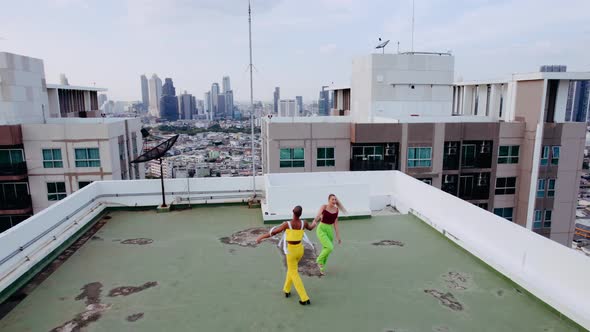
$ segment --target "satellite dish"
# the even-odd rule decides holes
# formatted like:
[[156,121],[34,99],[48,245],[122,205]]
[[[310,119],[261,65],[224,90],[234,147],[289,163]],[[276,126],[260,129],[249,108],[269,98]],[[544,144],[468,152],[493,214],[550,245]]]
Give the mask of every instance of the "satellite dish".
[[[385,41],[380,43],[374,48],[378,49],[382,49],[384,54],[384,52],[385,48],[389,42],[391,40],[387,40]],[[379,41],[381,41],[381,38],[379,38]]]
[[150,149],[146,149],[141,155],[130,163],[140,163],[149,161],[155,159],[160,159],[165,156],[165,154],[175,143],[179,136],[178,134],[177,134],[154,147]]
[[147,130],[142,129],[141,133],[144,139],[144,145],[142,154],[134,160],[130,162],[135,164],[140,163],[146,162],[155,159],[159,159],[160,167],[160,174],[162,197],[162,203],[161,207],[166,208],[167,206],[165,201],[164,176],[163,172],[162,159],[165,155],[168,150],[173,146],[178,139],[179,135],[177,134],[165,140],[154,147],[150,148],[146,146],[146,144],[150,135]]

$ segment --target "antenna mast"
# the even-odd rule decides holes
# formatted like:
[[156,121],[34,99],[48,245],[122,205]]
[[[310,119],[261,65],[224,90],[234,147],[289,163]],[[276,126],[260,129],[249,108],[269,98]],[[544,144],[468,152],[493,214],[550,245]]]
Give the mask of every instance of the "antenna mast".
[[256,182],[255,178],[256,174],[255,155],[255,151],[254,138],[255,138],[254,131],[254,115],[253,92],[253,79],[252,48],[252,44],[251,21],[251,5],[249,0],[248,5],[248,14],[249,36],[249,57],[250,87],[250,111],[251,133],[251,147],[252,169],[252,193],[253,197],[256,197]]
[[414,34],[415,16],[415,0],[412,0],[412,23],[411,40],[411,51],[414,52]]

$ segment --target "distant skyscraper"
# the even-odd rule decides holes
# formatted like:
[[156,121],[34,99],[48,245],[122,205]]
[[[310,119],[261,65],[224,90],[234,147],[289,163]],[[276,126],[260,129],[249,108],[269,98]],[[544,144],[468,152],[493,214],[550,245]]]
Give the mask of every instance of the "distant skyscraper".
[[165,119],[169,121],[174,121],[178,120],[179,114],[178,105],[178,101],[172,79],[167,77],[163,86],[162,87],[162,96],[160,100],[160,117]]
[[303,115],[303,103],[302,96],[296,96],[295,99],[296,99],[297,111],[298,115],[301,116]]
[[193,115],[195,107],[194,98],[190,93],[189,95],[186,91],[181,95],[179,97],[179,110],[180,118],[186,120],[188,120],[193,119]]
[[142,108],[144,112],[148,110],[149,104],[149,94],[148,81],[145,75],[141,75],[140,77],[141,87],[142,105],[143,103]]
[[587,122],[590,109],[590,81],[570,81],[566,107],[566,121],[577,122]]
[[228,76],[224,76],[222,80],[222,89],[223,93],[225,93],[231,90],[230,79],[230,77]]
[[203,100],[204,106],[204,114],[207,118],[209,120],[213,119],[212,118],[212,107],[211,94],[210,92],[206,92],[204,95],[204,102]]
[[197,109],[197,101],[195,96],[192,96],[192,106],[191,115],[191,119],[196,119],[198,114]]
[[224,93],[225,99],[225,117],[228,119],[233,119],[234,117],[234,107],[233,92],[234,91],[230,90]]
[[98,97],[98,104],[99,108],[103,106],[104,104],[108,99],[107,95],[105,94],[99,94]]
[[226,118],[225,109],[226,111],[225,102],[225,94],[222,94],[218,95],[218,108],[219,110],[215,117],[218,119],[222,119]]
[[213,83],[211,89],[211,117],[215,119],[219,118],[219,114],[220,110],[218,109],[219,91],[219,84],[217,83]]
[[60,84],[63,85],[69,85],[68,79],[67,79],[66,75],[62,73],[61,75],[60,73]]
[[274,114],[278,114],[279,107],[280,93],[280,87],[275,87],[275,90],[273,96],[274,106],[273,110]]
[[[202,115],[206,115],[205,108],[205,100],[196,100],[196,103],[197,115],[202,116]],[[206,95],[205,98],[207,98]]]
[[155,117],[160,117],[160,99],[162,95],[162,82],[160,78],[154,73],[149,80],[149,114]]
[[318,109],[319,107],[318,114],[321,116],[325,116],[329,115],[330,111],[329,91],[323,88],[320,92],[318,103]]
[[280,100],[279,105],[279,111],[278,116],[281,117],[293,117],[297,116],[297,111],[296,100],[288,99],[290,100]]

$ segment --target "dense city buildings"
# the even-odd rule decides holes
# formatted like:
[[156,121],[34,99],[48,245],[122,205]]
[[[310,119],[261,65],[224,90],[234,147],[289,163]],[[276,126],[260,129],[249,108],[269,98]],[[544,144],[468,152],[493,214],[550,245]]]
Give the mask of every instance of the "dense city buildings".
[[162,96],[160,100],[160,117],[169,121],[174,121],[178,120],[179,116],[179,105],[178,98],[176,95],[176,90],[174,86],[171,78],[166,78],[165,83],[162,88]]
[[280,94],[280,87],[275,87],[275,89],[273,95],[273,100],[274,104],[273,109],[273,114],[278,115],[279,108]]
[[304,111],[303,100],[302,96],[297,96],[295,97],[296,103],[296,108],[297,116],[302,116],[304,115]]
[[318,105],[318,115],[322,116],[326,116],[329,115],[330,111],[330,91],[325,89],[327,87],[322,87],[322,89],[319,94]]
[[142,108],[143,112],[147,112],[149,108],[149,97],[150,99],[149,92],[148,81],[147,77],[143,74],[140,76],[141,90],[141,94]]
[[278,116],[281,117],[293,117],[298,116],[296,100],[290,99],[283,99],[279,101],[279,111]]
[[149,80],[149,114],[153,117],[160,117],[160,101],[162,94],[162,82],[160,78],[154,73]]

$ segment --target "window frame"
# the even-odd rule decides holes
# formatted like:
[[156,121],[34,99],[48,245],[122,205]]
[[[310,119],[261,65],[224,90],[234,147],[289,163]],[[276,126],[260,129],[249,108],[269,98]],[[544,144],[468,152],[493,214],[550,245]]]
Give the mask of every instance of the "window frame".
[[[497,177],[496,180],[494,195],[514,195],[516,191],[516,187],[517,179],[516,177]],[[514,179],[514,186],[508,186],[508,183],[509,179]],[[504,182],[502,187],[499,183],[499,182]]]
[[[543,215],[543,228],[551,228],[552,218],[552,210],[544,210]],[[547,217],[547,215],[549,212],[549,217]]]
[[[493,211],[494,214],[507,220],[512,222],[513,221],[514,213],[514,207],[504,207],[502,208],[494,208]],[[506,216],[508,211],[510,211],[509,217]]]
[[535,229],[542,228],[543,211],[541,210],[534,210],[533,221],[533,228]]
[[[89,180],[85,181],[78,181],[78,190],[79,190],[89,185],[95,181]],[[81,183],[85,183],[85,185],[83,186],[81,186]]]
[[[63,155],[61,151],[61,148],[43,148],[42,151],[43,164],[43,168],[63,168]],[[51,158],[53,159],[47,159],[46,160],[45,151],[49,151],[51,154]],[[55,154],[56,151],[60,152],[59,153],[59,159],[56,159]]]
[[[64,181],[56,181],[54,182],[46,182],[47,196],[48,201],[58,201],[63,199],[67,197],[67,189]],[[58,184],[63,184],[63,192],[59,191]],[[55,192],[50,192],[50,185],[56,186],[55,187]]]
[[[101,167],[100,150],[98,147],[88,147],[86,148],[75,148],[74,151],[75,163],[75,167],[80,168]],[[90,158],[90,150],[96,150],[98,157],[98,159],[92,158]],[[79,159],[78,156],[78,151],[85,151],[86,158],[84,159]],[[98,165],[94,164],[90,163],[95,163],[98,162]]]
[[[500,164],[517,164],[519,161],[520,150],[520,146],[518,145],[500,145],[498,151],[498,158],[497,163]],[[502,148],[507,148],[507,154],[503,156],[501,153]],[[516,154],[514,156],[513,151],[516,150]]]
[[[0,149],[0,151],[5,152],[5,151],[8,152],[8,163],[9,165],[13,165],[25,162],[25,156],[24,149],[17,149],[11,148],[9,149]],[[20,154],[20,161],[13,160],[13,152],[19,152]]]
[[544,145],[546,146],[542,146],[542,153],[540,161],[540,165],[542,166],[546,166],[549,165],[550,153],[550,146]]
[[[547,179],[547,184],[546,197],[551,197],[551,198],[555,197],[556,185],[556,179],[554,178],[551,178]],[[551,185],[553,182],[553,186]],[[554,188],[551,188],[552,187]]]
[[[559,163],[561,146],[551,146],[551,158],[550,165],[553,166],[558,166]],[[555,156],[557,154],[557,159]],[[556,150],[557,152],[556,154],[555,152]]]
[[[279,153],[279,168],[305,168],[305,147],[287,147],[285,148],[280,148]],[[290,157],[283,159],[282,154],[283,150],[289,150]],[[295,150],[297,150],[300,149],[302,154],[302,158],[295,158]]]
[[[335,147],[317,147],[316,150],[316,167],[335,167]],[[328,149],[332,149],[332,158],[328,158],[327,155]],[[324,151],[324,157],[320,159],[320,150],[323,149]],[[331,162],[331,164],[330,165],[327,163]]]
[[[407,168],[428,168],[432,167],[432,146],[417,146],[415,147],[408,147],[407,154]],[[427,150],[429,154],[428,158],[421,157],[422,150]],[[414,157],[410,158],[410,152],[412,149],[414,153]],[[427,165],[418,164],[426,161]]]
[[[537,179],[536,198],[544,198],[545,196],[545,192],[547,183],[546,179],[542,178],[543,179]],[[542,186],[541,184],[542,182]]]

